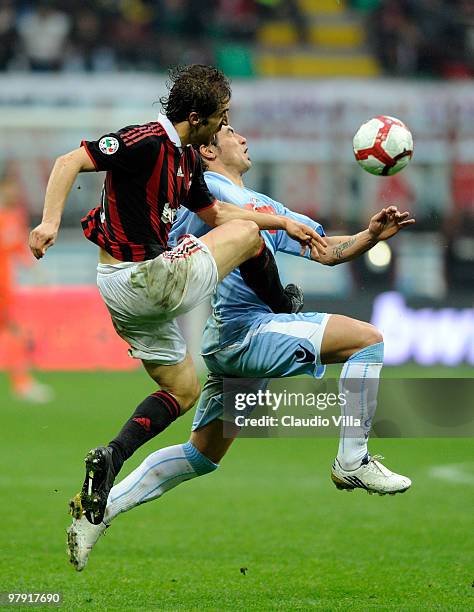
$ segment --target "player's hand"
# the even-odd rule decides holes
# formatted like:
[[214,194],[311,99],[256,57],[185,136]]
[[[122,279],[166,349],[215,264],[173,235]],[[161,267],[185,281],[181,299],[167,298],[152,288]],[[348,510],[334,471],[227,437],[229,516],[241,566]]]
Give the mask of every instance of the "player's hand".
[[388,206],[390,207],[384,208],[371,218],[369,225],[368,230],[372,238],[379,241],[386,240],[390,238],[397,233],[403,228],[414,224],[415,220],[408,211],[401,213],[396,206]]
[[29,248],[37,260],[43,257],[47,249],[51,247],[55,243],[58,232],[57,226],[51,223],[43,222],[32,230],[29,237]]
[[315,249],[320,254],[325,254],[327,246],[326,241],[311,227],[303,223],[291,219],[287,219],[285,230],[289,236],[301,244],[300,256],[304,256],[308,247],[312,250]]

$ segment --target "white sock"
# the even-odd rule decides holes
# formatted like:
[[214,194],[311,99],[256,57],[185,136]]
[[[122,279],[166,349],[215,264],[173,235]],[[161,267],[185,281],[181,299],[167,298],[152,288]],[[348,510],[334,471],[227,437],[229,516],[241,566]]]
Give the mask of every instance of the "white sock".
[[218,465],[212,462],[195,448],[191,443],[187,443],[168,447],[158,450],[147,457],[142,464],[111,489],[104,517],[104,523],[108,525],[117,515],[143,503],[156,499],[172,488],[187,480],[200,476],[217,469]]
[[342,368],[339,384],[339,392],[344,394],[346,401],[346,405],[342,407],[342,415],[346,417],[353,417],[360,420],[362,426],[358,427],[347,425],[341,425],[339,446],[337,458],[342,468],[348,470],[357,469],[368,452],[367,446],[368,436],[376,409],[378,388],[380,373],[383,363],[383,354],[384,344],[381,342],[365,348],[352,355]]

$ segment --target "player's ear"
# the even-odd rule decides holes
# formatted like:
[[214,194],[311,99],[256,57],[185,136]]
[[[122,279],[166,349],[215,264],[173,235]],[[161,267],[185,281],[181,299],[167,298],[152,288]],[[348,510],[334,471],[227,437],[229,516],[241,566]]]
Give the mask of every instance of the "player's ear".
[[201,119],[198,113],[194,111],[188,115],[188,121],[192,128],[193,127],[197,127],[201,124]]
[[203,126],[207,126],[209,122],[207,118],[204,118],[197,113],[197,112],[194,111],[190,113],[188,117],[188,121],[193,128],[197,128],[202,125]]
[[214,161],[216,158],[216,154],[214,150],[212,149],[212,145],[201,145],[199,148],[199,152],[201,156],[205,162]]

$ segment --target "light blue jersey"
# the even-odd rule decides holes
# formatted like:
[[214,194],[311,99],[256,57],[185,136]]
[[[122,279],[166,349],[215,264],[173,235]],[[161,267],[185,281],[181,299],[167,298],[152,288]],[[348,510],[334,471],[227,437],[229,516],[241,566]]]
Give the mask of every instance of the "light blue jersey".
[[[220,282],[212,299],[213,312],[207,321],[203,336],[202,355],[209,355],[241,339],[255,323],[273,314],[269,307],[261,301],[243,280],[237,268]],[[321,236],[325,235],[322,226],[304,215],[291,211],[280,203],[251,189],[238,187],[232,181],[220,174],[206,171],[204,175],[209,190],[217,199],[235,204],[241,207],[273,214],[284,215],[313,227]],[[182,235],[189,234],[199,237],[209,232],[211,228],[201,221],[197,215],[184,208],[180,208],[169,237],[169,246],[175,246]],[[300,243],[292,239],[283,230],[273,231],[263,231],[262,234],[269,249],[274,253],[278,251],[300,256]],[[309,258],[309,249],[305,257]]]

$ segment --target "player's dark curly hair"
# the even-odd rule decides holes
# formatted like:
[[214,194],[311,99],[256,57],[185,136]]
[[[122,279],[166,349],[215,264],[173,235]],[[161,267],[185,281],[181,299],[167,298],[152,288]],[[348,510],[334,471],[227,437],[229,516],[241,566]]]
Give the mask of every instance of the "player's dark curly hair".
[[197,112],[202,119],[207,118],[230,100],[231,96],[230,82],[222,72],[215,67],[196,64],[185,66],[180,66],[170,69],[168,83],[169,95],[159,99],[164,112],[171,122],[176,123],[186,120],[191,112]]

